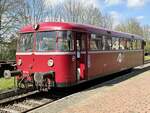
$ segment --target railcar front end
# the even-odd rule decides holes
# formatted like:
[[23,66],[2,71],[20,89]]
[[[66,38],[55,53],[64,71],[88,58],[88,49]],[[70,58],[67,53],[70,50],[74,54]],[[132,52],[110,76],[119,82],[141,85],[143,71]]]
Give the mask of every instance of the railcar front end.
[[[18,87],[27,87],[28,84],[33,84],[37,87],[41,89],[46,88],[50,89],[52,87],[63,87],[67,85],[67,86],[76,82],[76,63],[75,59],[74,42],[73,35],[72,31],[67,30],[63,31],[53,30],[55,31],[28,32],[30,33],[26,32],[20,34],[20,38],[18,40],[17,52],[16,54],[17,70],[18,70],[16,74],[17,75]],[[10,73],[5,72],[6,76],[10,75]]]

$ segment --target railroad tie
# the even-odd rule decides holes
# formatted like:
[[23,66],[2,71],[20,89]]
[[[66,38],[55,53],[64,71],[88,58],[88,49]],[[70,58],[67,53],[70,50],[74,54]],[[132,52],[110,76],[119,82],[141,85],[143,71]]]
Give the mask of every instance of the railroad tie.
[[5,111],[11,113],[20,113],[20,111],[13,110],[8,108],[7,109],[5,108],[0,108],[0,110]]
[[29,99],[31,100],[28,100],[28,102],[38,104],[40,105],[45,104],[43,102],[34,100],[33,99]]
[[32,109],[33,107],[19,103],[18,104],[14,104],[14,106],[15,106],[27,109]]

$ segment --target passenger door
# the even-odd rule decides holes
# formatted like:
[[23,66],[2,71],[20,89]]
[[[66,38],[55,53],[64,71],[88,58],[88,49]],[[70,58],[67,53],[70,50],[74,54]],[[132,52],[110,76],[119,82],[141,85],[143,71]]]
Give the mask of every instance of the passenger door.
[[76,32],[75,44],[76,48],[75,46],[76,56],[76,77],[77,81],[83,80],[87,78],[87,71],[88,73],[87,68],[87,35],[86,33]]

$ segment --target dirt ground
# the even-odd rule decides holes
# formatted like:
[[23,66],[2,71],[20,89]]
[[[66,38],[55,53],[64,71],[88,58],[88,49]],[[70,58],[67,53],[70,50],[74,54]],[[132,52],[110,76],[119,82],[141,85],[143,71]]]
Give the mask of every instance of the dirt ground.
[[130,74],[123,76],[107,82],[100,85],[78,93],[71,95],[62,99],[49,104],[49,105],[44,106],[42,109],[40,108],[29,113],[150,113],[150,67],[144,69],[140,70],[138,69]]

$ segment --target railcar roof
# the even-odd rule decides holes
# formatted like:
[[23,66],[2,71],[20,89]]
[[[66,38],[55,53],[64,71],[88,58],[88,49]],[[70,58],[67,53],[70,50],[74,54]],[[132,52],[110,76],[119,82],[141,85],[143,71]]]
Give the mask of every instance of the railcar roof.
[[[59,30],[68,30],[79,31],[92,33],[101,34],[107,34],[105,35],[109,34],[107,35],[111,34],[113,36],[119,37],[123,37],[135,39],[139,39],[143,40],[143,38],[141,36],[133,34],[121,32],[111,30],[100,27],[98,27],[91,25],[80,24],[63,22],[40,22],[42,23],[38,23],[39,27],[39,29],[37,31],[44,31]],[[28,26],[24,26],[20,31],[20,33],[33,32],[34,32],[37,30],[34,30],[32,26],[34,25],[26,25]]]

